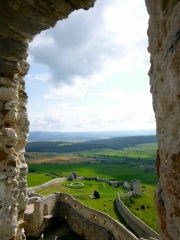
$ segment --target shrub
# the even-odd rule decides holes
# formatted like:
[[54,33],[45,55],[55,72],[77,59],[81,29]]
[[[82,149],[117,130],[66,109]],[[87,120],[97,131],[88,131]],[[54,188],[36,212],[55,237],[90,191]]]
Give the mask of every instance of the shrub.
[[125,198],[124,200],[124,204],[128,207],[130,207],[131,203],[129,198]]
[[143,210],[145,210],[145,205],[143,203],[141,206],[142,211]]
[[31,173],[37,172],[36,171],[36,170],[32,168],[28,168],[28,172]]
[[135,202],[132,196],[130,196],[129,200],[131,204],[134,204]]

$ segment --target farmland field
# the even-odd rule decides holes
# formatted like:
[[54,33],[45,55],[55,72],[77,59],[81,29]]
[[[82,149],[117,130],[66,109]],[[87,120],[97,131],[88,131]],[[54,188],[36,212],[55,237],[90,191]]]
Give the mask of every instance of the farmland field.
[[60,164],[69,163],[79,163],[89,161],[93,162],[96,160],[93,158],[86,158],[78,156],[74,156],[71,154],[67,155],[53,154],[47,153],[29,152],[30,153],[26,153],[25,157],[28,164],[32,164],[47,163],[56,163]]
[[147,162],[154,161],[155,161],[156,157],[157,145],[157,143],[148,143],[144,144],[139,144],[135,146],[131,147],[125,148],[122,150],[104,149],[97,150],[87,151],[80,152],[80,155],[85,157],[104,156],[111,160],[123,160],[125,156],[127,161],[128,159],[135,160],[139,160],[139,162],[150,160]]

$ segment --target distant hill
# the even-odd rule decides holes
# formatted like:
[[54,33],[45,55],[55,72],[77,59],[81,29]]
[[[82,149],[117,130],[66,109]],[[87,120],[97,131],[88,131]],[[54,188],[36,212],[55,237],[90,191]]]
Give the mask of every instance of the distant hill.
[[108,148],[109,149],[119,150],[128,147],[136,146],[137,144],[148,143],[156,143],[157,139],[155,135],[152,135],[148,136],[140,136],[122,137],[105,139],[97,140],[91,140],[84,142],[71,143],[67,142],[59,141],[43,141],[29,142],[26,147],[26,152],[44,152],[69,153],[81,151],[88,150],[88,151]]
[[71,141],[78,140],[89,140],[104,139],[116,137],[133,136],[140,136],[155,135],[157,131],[153,130],[133,130],[131,131],[117,131],[97,132],[55,132],[35,131],[30,131],[28,141],[68,141],[73,140]]

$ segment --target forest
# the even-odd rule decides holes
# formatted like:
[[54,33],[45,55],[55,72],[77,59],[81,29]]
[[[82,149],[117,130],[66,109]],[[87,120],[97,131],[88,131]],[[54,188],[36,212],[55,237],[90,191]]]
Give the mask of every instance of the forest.
[[136,146],[137,144],[148,143],[157,143],[157,139],[155,135],[151,135],[149,136],[141,136],[123,137],[119,137],[107,139],[94,140],[90,141],[74,143],[73,142],[57,141],[46,141],[28,142],[27,146],[26,147],[26,152],[44,152],[53,153],[51,152],[60,153],[69,153],[81,151],[86,151],[106,149],[120,150],[124,148]]

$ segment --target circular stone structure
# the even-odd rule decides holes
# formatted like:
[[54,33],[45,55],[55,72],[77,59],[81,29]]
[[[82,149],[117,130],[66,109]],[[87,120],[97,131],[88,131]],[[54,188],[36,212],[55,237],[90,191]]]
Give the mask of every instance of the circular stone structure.
[[72,183],[69,185],[73,187],[74,186],[79,186],[80,187],[84,185],[84,183],[78,182],[74,182],[76,183]]

